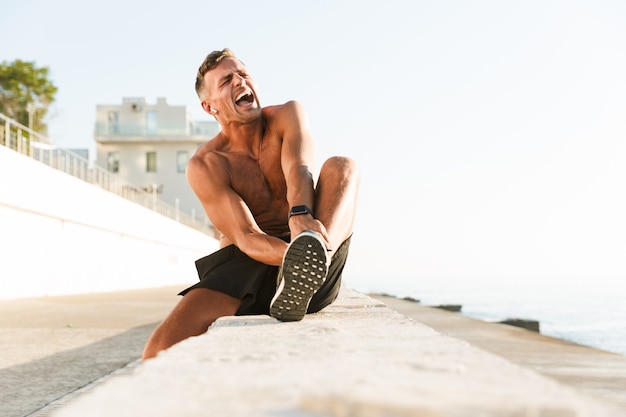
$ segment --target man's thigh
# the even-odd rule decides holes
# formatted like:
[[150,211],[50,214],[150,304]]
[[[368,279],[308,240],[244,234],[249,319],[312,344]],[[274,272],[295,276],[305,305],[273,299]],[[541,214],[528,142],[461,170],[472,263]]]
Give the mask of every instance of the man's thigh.
[[195,323],[199,327],[208,326],[221,317],[235,315],[241,304],[241,300],[219,291],[206,288],[194,288],[188,292],[179,302],[172,312],[172,314],[177,322]]

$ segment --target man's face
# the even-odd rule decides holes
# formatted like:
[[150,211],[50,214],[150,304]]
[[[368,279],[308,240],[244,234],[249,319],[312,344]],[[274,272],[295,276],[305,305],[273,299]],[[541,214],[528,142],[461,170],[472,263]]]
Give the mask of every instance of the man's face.
[[248,73],[244,65],[236,59],[226,58],[213,69],[204,75],[204,84],[208,95],[202,102],[203,109],[213,115],[221,122],[237,121],[242,122],[253,120],[260,116],[261,110],[256,91],[256,83]]

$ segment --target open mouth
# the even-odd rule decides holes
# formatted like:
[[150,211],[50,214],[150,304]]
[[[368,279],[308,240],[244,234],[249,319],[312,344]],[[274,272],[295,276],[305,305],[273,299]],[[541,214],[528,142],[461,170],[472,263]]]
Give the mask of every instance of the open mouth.
[[248,105],[252,104],[254,100],[254,95],[250,92],[245,92],[238,96],[235,102],[238,105]]

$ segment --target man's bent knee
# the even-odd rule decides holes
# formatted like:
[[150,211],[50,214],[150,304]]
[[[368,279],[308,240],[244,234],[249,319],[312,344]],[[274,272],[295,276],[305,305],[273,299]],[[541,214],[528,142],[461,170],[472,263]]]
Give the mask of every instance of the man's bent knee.
[[358,177],[358,167],[355,161],[349,157],[341,156],[334,156],[327,159],[323,165],[320,173],[327,173],[333,175],[337,175],[337,174],[349,177]]

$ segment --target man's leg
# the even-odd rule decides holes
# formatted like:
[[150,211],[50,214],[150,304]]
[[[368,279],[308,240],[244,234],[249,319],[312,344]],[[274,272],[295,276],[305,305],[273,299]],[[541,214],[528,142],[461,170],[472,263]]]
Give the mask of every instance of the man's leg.
[[299,321],[305,316],[314,295],[324,284],[328,270],[327,261],[352,233],[358,186],[358,172],[355,164],[351,159],[340,157],[332,157],[323,165],[316,189],[315,217],[323,223],[327,232],[332,251],[327,253],[325,244],[315,232],[304,231],[291,242],[285,255],[280,274],[282,274],[277,291],[270,304],[270,316],[283,321]]
[[322,167],[316,189],[315,217],[323,223],[328,234],[332,251],[331,256],[352,233],[353,229],[359,183],[360,179],[358,169],[355,163],[352,159],[344,157],[332,157],[327,160]]
[[188,292],[179,302],[168,316],[156,329],[146,344],[143,355],[144,360],[154,357],[162,350],[166,349],[187,338],[205,333],[211,324],[220,317],[235,315],[241,304],[241,300],[211,289],[197,288]]

